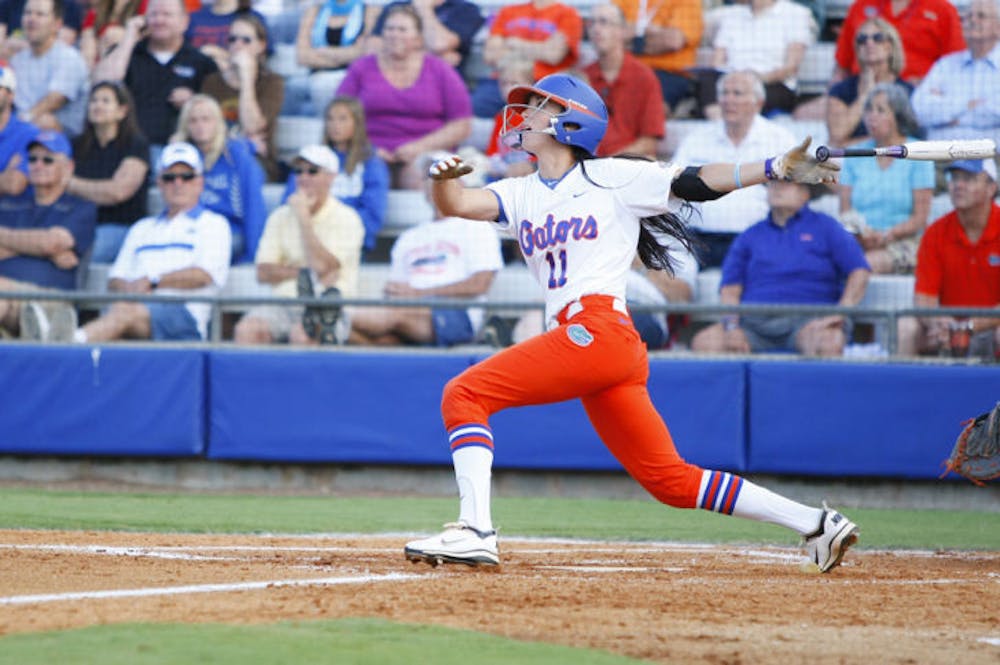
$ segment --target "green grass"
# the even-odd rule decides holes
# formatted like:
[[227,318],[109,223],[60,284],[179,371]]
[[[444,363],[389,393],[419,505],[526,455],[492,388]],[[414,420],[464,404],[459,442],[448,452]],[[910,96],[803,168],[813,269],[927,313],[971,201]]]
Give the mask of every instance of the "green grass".
[[[456,516],[457,500],[441,498],[345,498],[196,494],[83,493],[0,488],[0,528],[82,529],[141,531],[248,533],[400,532],[430,532]],[[688,542],[740,542],[794,544],[798,538],[783,528],[703,512],[670,509],[651,501],[584,500],[533,498],[502,498],[494,502],[495,520],[506,536],[515,535],[624,540],[668,540]],[[862,528],[861,546],[930,549],[1000,549],[1000,514],[979,512],[857,509],[848,512]]]
[[[257,626],[146,624],[99,626],[79,630],[0,637],[0,664],[67,663],[123,664],[210,663],[224,665],[323,663],[407,665],[432,661],[437,665],[573,663],[583,665],[637,662],[603,652],[516,641],[473,632],[366,619],[284,623]],[[207,533],[431,532],[456,515],[457,500],[437,498],[345,498],[196,494],[93,493],[0,488],[0,529],[71,529]],[[672,510],[650,501],[501,498],[494,505],[495,520],[506,535],[515,535],[597,539],[795,544],[798,538],[783,528],[697,511]],[[862,527],[862,546],[931,549],[1000,549],[1000,513],[856,509],[848,512]]]
[[142,624],[106,626],[38,635],[15,635],[0,639],[0,664],[22,665],[63,663],[113,665],[152,665],[209,663],[220,665],[326,663],[342,665],[409,665],[432,662],[436,665],[550,665],[554,663],[572,663],[576,665],[611,665],[639,662],[604,652],[504,639],[479,633],[428,626],[401,625],[379,620],[348,619],[336,621],[298,622],[257,626]]

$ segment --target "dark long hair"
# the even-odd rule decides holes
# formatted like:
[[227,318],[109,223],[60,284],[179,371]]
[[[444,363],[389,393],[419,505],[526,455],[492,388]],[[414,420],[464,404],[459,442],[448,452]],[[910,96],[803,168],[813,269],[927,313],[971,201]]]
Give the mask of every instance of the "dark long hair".
[[[134,99],[128,89],[123,83],[109,81],[102,81],[93,85],[88,95],[88,102],[95,92],[102,88],[106,88],[112,91],[119,105],[127,108],[126,114],[119,123],[117,137],[111,142],[115,145],[128,145],[134,137],[141,134],[136,118]],[[78,161],[86,158],[91,151],[98,146],[95,128],[88,118],[75,150],[75,159]]]
[[[674,238],[683,248],[692,253],[696,253],[695,247],[699,242],[691,233],[685,221],[678,214],[667,212],[657,215],[640,218],[640,231],[637,246],[637,252],[642,263],[650,270],[662,270],[673,276],[674,272],[675,262],[671,255],[670,249],[659,242],[654,234],[664,235]],[[580,147],[573,147],[574,155],[579,163],[584,177],[590,183],[603,189],[608,189],[608,186],[595,182],[586,171],[586,161],[596,158]],[[639,155],[624,154],[614,156],[619,158],[653,162],[650,158]],[[685,210],[691,210],[690,204],[686,202],[682,205]]]

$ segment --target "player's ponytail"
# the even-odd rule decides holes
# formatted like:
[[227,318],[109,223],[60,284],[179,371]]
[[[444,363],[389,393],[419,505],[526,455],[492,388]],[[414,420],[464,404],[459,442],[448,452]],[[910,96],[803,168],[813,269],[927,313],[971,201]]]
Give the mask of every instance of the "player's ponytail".
[[[657,237],[669,236],[674,239],[687,251],[696,254],[695,247],[699,242],[690,232],[684,221],[675,213],[668,212],[640,219],[640,231],[637,246],[637,253],[644,266],[651,270],[662,270],[673,276],[674,272],[674,262],[670,249],[659,242]],[[580,163],[582,174],[587,181],[598,187],[607,188],[591,179],[585,168],[585,161],[595,158],[582,149],[574,147],[574,154]],[[654,161],[645,156],[624,154],[614,157],[646,161]],[[690,209],[690,205],[685,201],[684,207]]]

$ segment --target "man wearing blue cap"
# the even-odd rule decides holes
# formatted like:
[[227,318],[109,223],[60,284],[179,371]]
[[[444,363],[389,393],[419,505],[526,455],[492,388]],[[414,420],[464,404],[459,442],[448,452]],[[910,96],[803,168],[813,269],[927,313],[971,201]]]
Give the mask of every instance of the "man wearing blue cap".
[[[998,190],[997,169],[993,159],[954,161],[946,167],[949,193],[954,210],[931,224],[924,233],[919,246],[915,271],[914,306],[922,308],[949,307],[993,308],[1000,305],[1000,208],[995,201]],[[958,318],[947,316],[901,318],[898,325],[899,352],[903,355],[946,353],[977,356],[993,361],[1000,346],[1000,310],[995,317]]]
[[[0,198],[0,291],[28,291],[41,289],[76,289],[80,264],[92,244],[96,225],[96,208],[94,204],[67,193],[66,186],[74,167],[70,142],[61,132],[42,131],[29,143],[27,163],[29,187],[18,197]],[[22,337],[40,340],[49,339],[53,326],[72,331],[77,318],[71,304],[52,301],[22,303],[8,300],[0,302],[0,326],[9,333],[20,331]]]

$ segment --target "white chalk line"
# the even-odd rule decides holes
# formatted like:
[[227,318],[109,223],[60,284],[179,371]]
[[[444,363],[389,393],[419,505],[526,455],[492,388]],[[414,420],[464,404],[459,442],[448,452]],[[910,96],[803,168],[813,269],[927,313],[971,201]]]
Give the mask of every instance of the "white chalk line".
[[[177,545],[146,547],[95,545],[0,543],[0,550],[44,551],[111,556],[142,557],[194,561],[255,561],[249,557],[205,556],[191,552],[318,553],[397,553],[399,547],[311,546],[234,545]],[[706,554],[715,552],[745,557],[755,563],[782,565],[804,560],[802,554],[790,548],[759,549],[751,548],[737,548],[708,544],[649,543],[615,546],[608,543],[575,543],[567,541],[574,549],[534,547],[517,548],[518,554],[565,554],[569,552],[628,555],[670,552],[674,553]],[[129,597],[133,595],[158,595],[246,590],[271,586],[299,586],[359,583],[375,581],[419,578],[427,575],[404,575],[392,573],[384,576],[362,576],[215,585],[202,585],[132,590],[119,590],[27,596],[0,597],[0,604],[11,604],[104,598]],[[540,565],[536,568],[563,572],[609,574],[628,572],[655,572],[678,573],[689,571],[684,567],[650,567],[632,566],[624,559],[599,560],[581,559],[578,564]],[[842,584],[918,585],[972,584],[972,579],[919,579],[887,580],[868,579],[864,581],[840,580]],[[288,562],[289,567],[322,570],[326,568],[292,562]],[[548,540],[531,540],[538,544],[545,542],[557,544]],[[995,578],[995,573],[988,572],[986,578]]]
[[190,594],[247,591],[285,587],[327,586],[381,582],[392,582],[427,578],[427,575],[388,573],[389,574],[333,577],[306,579],[294,579],[218,584],[189,585],[173,587],[153,587],[128,589],[58,593],[0,597],[0,605],[23,605],[67,601],[145,597]]

